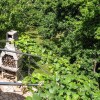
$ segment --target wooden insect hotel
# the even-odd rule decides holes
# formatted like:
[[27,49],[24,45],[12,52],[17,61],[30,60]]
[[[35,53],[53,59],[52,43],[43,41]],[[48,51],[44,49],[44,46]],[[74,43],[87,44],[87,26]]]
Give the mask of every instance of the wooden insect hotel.
[[[2,51],[0,57],[0,62],[1,72],[2,78],[8,77],[9,78],[10,76],[10,79],[15,79],[13,80],[17,81],[19,77],[19,73],[21,68],[20,69],[21,63],[21,54],[15,52],[20,52],[15,45],[14,41],[18,39],[18,36],[17,31],[11,30],[11,31],[6,33],[6,44],[4,49],[7,51]],[[11,51],[13,52],[10,52]]]

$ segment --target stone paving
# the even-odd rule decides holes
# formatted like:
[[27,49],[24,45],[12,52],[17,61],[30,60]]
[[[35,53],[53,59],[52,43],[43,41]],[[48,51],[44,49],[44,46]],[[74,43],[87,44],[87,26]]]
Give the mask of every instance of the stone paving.
[[[26,90],[23,90],[27,88],[25,87],[12,86],[6,85],[7,86],[0,85],[0,100],[25,100],[25,97],[33,95],[31,93]],[[0,82],[13,82],[11,80],[3,79],[0,78]]]

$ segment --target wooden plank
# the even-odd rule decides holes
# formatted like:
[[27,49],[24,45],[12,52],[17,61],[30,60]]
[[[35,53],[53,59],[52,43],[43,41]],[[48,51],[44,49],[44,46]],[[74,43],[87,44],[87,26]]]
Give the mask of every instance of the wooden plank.
[[1,66],[2,69],[7,70],[12,72],[16,72],[20,69],[18,68],[14,68]]

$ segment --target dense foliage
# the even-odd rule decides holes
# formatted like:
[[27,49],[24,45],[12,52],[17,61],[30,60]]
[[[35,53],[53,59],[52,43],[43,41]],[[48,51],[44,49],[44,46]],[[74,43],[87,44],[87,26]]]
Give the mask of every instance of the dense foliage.
[[27,100],[40,100],[38,99],[47,100],[74,100],[72,99],[79,100],[99,100],[100,96],[100,78],[99,73],[93,73],[93,60],[100,61],[100,56],[99,58],[100,50],[100,1],[98,0],[52,0],[54,1],[48,0],[3,0],[1,1],[0,2],[0,32],[2,33],[0,38],[3,39],[5,35],[4,33],[11,29],[16,29],[20,34],[21,32],[20,37],[18,42],[15,42],[18,46],[23,52],[27,52],[35,55],[39,55],[43,58],[39,61],[34,58],[41,67],[46,70],[46,72],[40,71],[35,70],[36,66],[33,64],[31,64],[32,71],[34,68],[34,71],[31,76],[32,77],[28,76],[24,79],[24,82],[28,82],[37,83],[40,81],[44,81],[44,85],[42,87],[38,87],[38,92],[36,93],[33,92],[33,97],[27,97]]
[[[40,99],[47,100],[65,100],[63,99],[70,100],[74,100],[72,99],[79,100],[90,99],[99,100],[100,96],[100,93],[98,81],[99,74],[93,72],[93,68],[92,59],[87,59],[78,57],[77,59],[72,65],[70,62],[71,57],[61,57],[55,54],[50,50],[47,49],[43,47],[41,42],[37,44],[36,41],[36,39],[30,39],[29,36],[23,36],[22,34],[22,37],[20,37],[18,42],[17,43],[23,51],[24,52],[31,52],[31,54],[37,54],[42,56],[42,61],[41,59],[38,63],[41,67],[44,66],[43,69],[45,69],[45,67],[48,67],[50,71],[49,73],[45,72],[40,72],[34,71],[31,76],[27,76],[23,81],[25,83],[29,82],[34,83],[38,83],[42,81],[44,81],[44,85],[40,87],[38,87],[38,92],[34,93],[32,90],[33,94],[33,97],[27,97],[27,100],[42,100]],[[34,65],[31,66],[33,66],[32,69],[34,69]]]

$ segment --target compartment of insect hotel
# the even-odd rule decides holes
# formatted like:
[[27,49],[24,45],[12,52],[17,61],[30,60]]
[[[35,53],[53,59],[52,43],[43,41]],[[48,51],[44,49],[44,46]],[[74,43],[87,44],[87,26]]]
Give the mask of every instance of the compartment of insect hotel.
[[13,56],[5,54],[2,58],[2,64],[6,67],[7,66],[11,68],[15,68],[16,66],[15,61],[13,57]]
[[4,51],[2,51],[0,57],[0,64],[1,70],[2,78],[6,78],[4,77],[9,78],[7,77],[12,78],[12,77],[17,81],[19,76],[18,71],[19,73],[21,69],[20,65],[21,67],[21,54],[20,54],[16,52],[20,52],[17,48],[14,43],[14,41],[18,39],[17,31],[13,31],[13,30],[9,32],[7,32],[6,37],[6,41],[7,41],[4,49],[6,50]]

